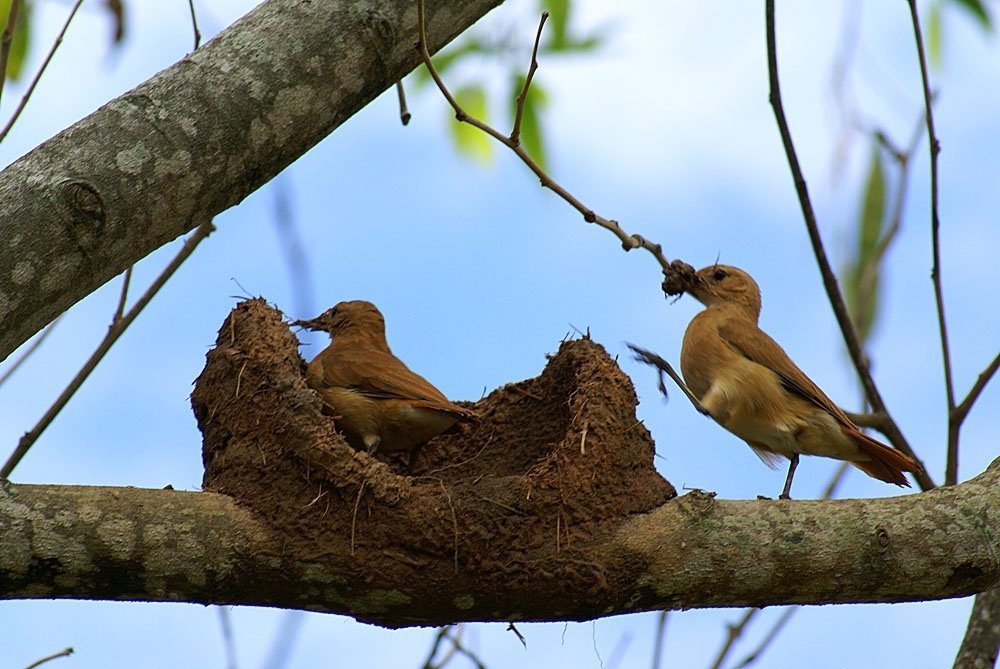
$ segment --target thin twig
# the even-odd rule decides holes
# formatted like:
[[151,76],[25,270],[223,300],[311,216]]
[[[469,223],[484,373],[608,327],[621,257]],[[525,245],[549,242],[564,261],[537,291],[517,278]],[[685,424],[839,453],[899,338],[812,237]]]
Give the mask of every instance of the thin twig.
[[42,433],[60,412],[118,339],[180,266],[191,254],[200,242],[216,228],[210,221],[203,224],[190,236],[176,255],[133,306],[120,320],[113,322],[101,343],[61,394],[34,427],[21,438],[17,446],[0,471],[0,480],[6,479]]
[[292,289],[293,307],[298,314],[314,313],[314,285],[311,268],[311,257],[302,238],[298,219],[293,204],[294,197],[292,177],[290,173],[283,173],[274,178],[269,185],[269,189],[273,196],[273,221]]
[[[462,644],[460,636],[458,632],[447,635],[453,646],[454,651],[464,656],[478,669],[486,669],[486,663],[475,653]],[[463,626],[459,626],[455,629],[461,630]]]
[[949,423],[945,485],[954,485],[957,481],[958,459],[958,440],[960,424],[954,422],[955,397],[950,352],[945,314],[941,275],[938,196],[938,156],[940,152],[940,143],[935,131],[933,112],[932,95],[930,90],[928,68],[916,0],[908,0],[920,69],[930,156],[931,220],[932,250],[933,261],[932,280],[934,291],[945,381]]
[[973,405],[991,379],[1000,367],[1000,353],[999,353],[987,367],[978,377],[976,381],[966,396],[953,412],[953,421],[960,426],[967,416]]
[[0,96],[2,96],[3,87],[7,77],[7,68],[15,30],[19,14],[21,4],[21,0],[12,0],[9,7],[7,19],[4,31],[0,37]]
[[[10,131],[22,112],[43,74],[61,43],[75,15],[84,0],[76,0],[63,26],[39,69],[19,102],[7,124],[0,133],[0,142],[2,142]],[[6,73],[6,62],[3,62],[3,72]]]
[[441,644],[444,640],[449,626],[445,625],[438,628],[433,639],[430,650],[425,661],[422,666],[422,669],[432,669],[434,666],[433,661]]
[[740,669],[749,666],[759,659],[762,654],[787,623],[793,614],[801,607],[795,606],[791,606],[786,608],[776,623],[755,649],[750,653],[738,664],[733,669]]
[[736,640],[740,637],[746,627],[761,610],[757,608],[748,608],[738,623],[727,626],[727,635],[725,640],[710,669],[721,669],[724,662]]
[[218,606],[217,608],[223,645],[226,657],[226,665],[227,669],[237,669],[237,656],[233,631],[231,622],[230,609],[226,606]]
[[537,56],[541,37],[544,25],[549,16],[549,12],[543,11],[540,18],[531,54],[531,58],[529,68],[522,89],[516,97],[515,112],[515,116],[511,132],[509,137],[512,143],[516,144],[520,144],[520,135],[524,109],[528,95],[529,89],[535,73],[538,68]]
[[411,119],[411,114],[408,109],[404,88],[402,80],[397,80],[395,86],[397,93],[401,125],[406,126]]
[[6,368],[0,376],[0,386],[2,386],[25,361],[37,350],[61,319],[62,314],[54,320],[40,333],[23,353]]
[[662,664],[663,649],[665,638],[666,626],[668,619],[669,611],[665,610],[660,610],[657,615],[657,621],[652,662],[652,669],[659,669]]
[[609,231],[618,238],[626,252],[638,248],[646,250],[657,260],[666,280],[664,285],[665,291],[669,280],[676,276],[678,267],[667,260],[663,254],[661,245],[653,243],[641,235],[627,233],[616,221],[600,216],[551,178],[514,138],[505,135],[491,126],[469,114],[462,108],[445,84],[433,63],[428,49],[426,35],[424,0],[417,0],[418,46],[422,60],[438,88],[454,111],[457,121],[467,123],[480,130],[513,151],[521,160],[539,179],[541,186],[550,189],[581,214],[586,222],[594,223]]
[[119,299],[112,321],[112,323],[119,321],[123,316],[134,265],[130,265],[125,271],[124,276],[123,283]]
[[860,427],[874,429],[884,434],[888,424],[887,415],[883,413],[867,412],[856,413],[856,412],[845,411],[845,413],[851,421]]
[[25,669],[35,669],[48,661],[62,657],[68,657],[74,653],[74,649],[71,647],[67,647],[66,649],[40,659],[27,666]]
[[[806,226],[827,294],[852,361],[863,386],[869,403],[876,413],[885,413],[887,420],[885,435],[896,448],[920,462],[915,453],[889,412],[870,372],[868,361],[862,350],[857,334],[843,299],[836,276],[832,269],[821,238],[806,184],[791,137],[781,98],[776,49],[774,0],[765,0],[767,55],[770,91],[769,98],[778,127]],[[926,490],[934,488],[934,483],[922,466],[914,475],[921,489]]]
[[195,52],[200,47],[201,35],[198,26],[194,4],[194,0],[188,0],[193,31],[194,39],[194,48]]

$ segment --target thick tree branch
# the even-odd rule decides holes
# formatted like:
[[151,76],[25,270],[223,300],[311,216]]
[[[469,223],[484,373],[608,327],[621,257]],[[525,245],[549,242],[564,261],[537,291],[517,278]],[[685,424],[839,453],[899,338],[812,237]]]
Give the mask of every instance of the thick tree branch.
[[1000,648],[1000,587],[978,594],[973,606],[965,635],[954,664],[955,669],[994,669]]
[[[417,12],[411,0],[323,1],[269,0],[194,53],[52,138],[0,173],[0,266],[7,269],[0,273],[0,360],[71,305],[161,245],[207,221],[260,187],[418,64],[421,57],[414,48]],[[430,49],[437,50],[501,1],[436,2],[428,9],[427,30]]]
[[[404,589],[384,587],[378,572],[350,555],[319,551],[308,560],[294,559],[284,552],[282,537],[249,510],[218,494],[141,489],[10,484],[0,495],[0,598],[61,598],[264,605],[339,613],[391,626],[434,625],[459,621],[585,619],[636,611],[698,607],[912,601],[964,596],[1000,585],[1000,459],[979,476],[959,486],[896,498],[829,501],[722,501],[697,491],[671,501],[649,513],[627,519],[616,529],[557,554],[555,550],[528,573],[510,573],[510,579],[544,579],[566,568],[623,570],[628,587],[616,603],[581,596],[575,610],[551,611],[544,587],[538,589],[536,601],[502,601],[477,599],[477,573],[466,568],[447,581],[414,579]],[[503,559],[504,541],[496,542],[497,559]]]

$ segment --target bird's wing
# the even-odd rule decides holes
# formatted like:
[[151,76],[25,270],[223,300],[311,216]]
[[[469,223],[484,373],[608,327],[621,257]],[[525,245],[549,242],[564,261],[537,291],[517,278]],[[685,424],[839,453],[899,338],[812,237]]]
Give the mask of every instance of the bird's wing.
[[381,399],[403,399],[417,402],[426,407],[463,414],[473,413],[451,403],[437,388],[421,376],[415,373],[391,353],[374,350],[366,350],[364,356],[350,357],[342,355],[324,356],[322,377],[325,384],[330,386],[354,388],[366,396]]
[[719,332],[721,338],[744,357],[773,371],[778,375],[786,389],[802,397],[829,413],[846,426],[857,429],[847,416],[791,359],[778,343],[752,323],[727,321],[720,325]]

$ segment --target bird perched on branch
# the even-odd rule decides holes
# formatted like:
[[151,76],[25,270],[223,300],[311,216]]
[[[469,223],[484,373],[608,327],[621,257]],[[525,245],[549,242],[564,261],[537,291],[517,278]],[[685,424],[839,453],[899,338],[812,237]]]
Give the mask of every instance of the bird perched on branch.
[[410,450],[445,431],[460,420],[476,419],[475,412],[452,403],[431,383],[411,370],[391,352],[386,340],[384,317],[372,303],[358,300],[341,302],[316,318],[292,323],[313,330],[327,331],[333,342],[308,365],[306,383],[322,397],[326,413],[332,414],[336,426],[342,430],[349,444],[370,454]]
[[822,456],[847,461],[874,478],[901,486],[910,486],[903,472],[918,472],[919,464],[909,456],[863,433],[791,359],[777,343],[757,326],[761,305],[761,293],[753,278],[738,268],[719,264],[700,269],[686,291],[707,307],[692,319],[684,335],[681,356],[681,371],[688,387],[712,417],[725,428],[745,441],[766,464],[775,468],[782,457],[790,458],[790,463],[781,498],[788,499],[793,476],[800,454]]

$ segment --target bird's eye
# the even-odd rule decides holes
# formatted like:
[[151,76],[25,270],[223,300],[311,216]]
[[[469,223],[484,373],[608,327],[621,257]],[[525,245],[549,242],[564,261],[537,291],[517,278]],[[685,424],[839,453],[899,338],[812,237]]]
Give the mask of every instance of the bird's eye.
[[715,281],[720,281],[727,277],[728,273],[723,269],[719,268],[714,271],[712,276]]

